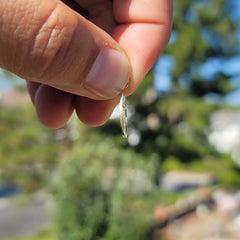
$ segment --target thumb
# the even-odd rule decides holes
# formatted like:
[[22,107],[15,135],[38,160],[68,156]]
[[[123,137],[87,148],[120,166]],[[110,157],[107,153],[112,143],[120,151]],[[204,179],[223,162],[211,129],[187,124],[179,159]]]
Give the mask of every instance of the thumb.
[[128,59],[124,52],[116,42],[107,34],[102,30],[74,11],[58,0],[23,0],[19,1],[11,0],[0,0],[0,67],[10,71],[27,80],[45,84],[64,91],[94,99],[106,99],[113,98],[122,92],[129,80],[131,69]]

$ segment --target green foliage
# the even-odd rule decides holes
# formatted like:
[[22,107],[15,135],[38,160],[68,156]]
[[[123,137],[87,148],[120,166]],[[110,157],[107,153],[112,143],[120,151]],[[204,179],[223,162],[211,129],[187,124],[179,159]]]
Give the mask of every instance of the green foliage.
[[222,156],[205,156],[201,161],[197,160],[192,162],[192,163],[185,167],[190,170],[198,172],[207,172],[213,174],[217,178],[219,182],[221,187],[228,188],[232,188],[237,187],[240,185],[239,172],[235,165],[230,156],[226,155]]
[[43,230],[41,231],[35,236],[21,238],[17,238],[5,239],[8,240],[56,240],[55,236],[52,236],[54,235],[50,232],[52,231],[47,230]]
[[130,150],[124,151],[116,147],[108,140],[103,141],[99,138],[98,142],[94,144],[90,143],[81,144],[81,148],[74,148],[71,155],[62,165],[60,171],[60,175],[56,181],[54,192],[56,205],[55,218],[57,229],[58,239],[80,240],[101,239],[107,240],[114,239],[144,239],[153,220],[152,217],[154,206],[156,190],[152,183],[155,172],[154,165],[155,158],[146,159]]
[[9,109],[0,109],[0,135],[2,136],[0,139],[0,160],[1,178],[10,184],[15,183],[25,190],[32,191],[43,185],[49,176],[57,160],[60,147],[58,142],[55,140],[52,132],[44,128],[38,121],[32,107],[28,106],[17,107],[19,108]]
[[224,96],[229,93],[235,90],[235,87],[230,83],[229,78],[229,77],[223,74],[219,74],[217,79],[210,81],[205,81],[200,78],[197,76],[193,77],[192,80],[190,87],[190,89],[192,93],[193,94],[200,97],[204,96],[209,93],[213,93],[218,94]]
[[164,162],[162,163],[161,168],[162,172],[166,172],[174,170],[179,170],[183,169],[183,164],[180,163],[178,159],[172,156],[168,156],[170,157],[166,158]]
[[[220,72],[210,76],[209,78],[199,72],[200,67],[209,59],[226,59],[236,54],[235,52],[237,41],[233,41],[236,37],[237,26],[230,18],[226,6],[226,1],[219,0],[201,1],[179,0],[174,3],[173,40],[166,49],[165,54],[169,55],[173,61],[173,65],[171,75],[173,86],[170,91],[155,98],[146,101],[148,92],[152,87],[153,74],[150,72],[133,96],[129,97],[129,101],[134,107],[134,114],[130,121],[131,127],[138,132],[141,140],[134,148],[134,150],[146,156],[156,153],[159,157],[159,161],[163,162],[172,157],[178,161],[186,163],[200,159],[207,155],[214,155],[215,151],[209,144],[207,137],[207,130],[209,123],[209,117],[212,112],[221,108],[224,106],[222,99],[227,94],[235,89],[232,85],[230,81],[231,76]],[[208,103],[203,97],[213,94],[219,98],[217,102]],[[152,116],[154,116],[156,124],[153,128],[150,121]],[[223,36],[231,36],[232,41],[228,40]]]

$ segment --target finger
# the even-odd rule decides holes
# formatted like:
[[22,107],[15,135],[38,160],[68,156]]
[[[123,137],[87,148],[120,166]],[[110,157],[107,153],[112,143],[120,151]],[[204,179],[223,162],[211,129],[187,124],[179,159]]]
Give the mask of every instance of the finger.
[[80,120],[87,125],[94,127],[102,125],[108,120],[111,115],[112,112],[119,101],[119,98],[108,100],[95,100],[83,97],[77,97],[76,99],[75,106],[77,115]]
[[91,22],[95,24],[105,31],[110,34],[115,26],[116,26],[116,22],[113,13],[113,5],[112,0],[87,0],[89,1],[83,0],[74,0],[82,7],[87,10],[88,14],[88,18]]
[[150,1],[142,0],[114,0],[114,15],[117,22],[122,24],[127,23],[154,23],[163,25],[167,25],[171,24],[172,18],[172,0],[148,0]]
[[[66,124],[73,112],[74,108],[74,95],[73,95],[69,93],[58,90],[49,86],[45,85],[42,84],[42,85],[38,87],[34,94],[33,92],[34,98],[34,103],[38,117],[42,124],[49,128],[54,129],[56,129],[62,127]],[[30,85],[29,83],[30,88],[32,87],[31,83]]]
[[30,95],[33,102],[36,108],[37,114],[40,120],[46,127],[55,129],[64,126],[70,117],[75,106],[77,115],[81,121],[87,125],[95,127],[102,125],[108,120],[112,112],[119,101],[119,97],[113,100],[95,100],[83,97],[79,97],[71,95],[50,87],[36,83],[30,82],[28,80],[27,84]]
[[116,27],[113,33],[114,38],[116,39],[125,50],[129,57],[132,65],[133,73],[133,79],[129,84],[129,86],[126,90],[127,95],[133,92],[145,75],[150,69],[166,46],[170,37],[172,21],[172,0],[153,0],[149,1],[141,0],[114,0],[114,12],[116,20],[120,25]]
[[130,64],[124,52],[114,40],[102,30],[58,0],[41,0],[37,1],[23,0],[19,1],[11,0],[8,1],[0,0],[0,66],[8,70],[13,72],[23,78],[34,82],[43,83],[64,91],[79,95],[97,99],[107,99],[116,97],[125,87],[130,75]]

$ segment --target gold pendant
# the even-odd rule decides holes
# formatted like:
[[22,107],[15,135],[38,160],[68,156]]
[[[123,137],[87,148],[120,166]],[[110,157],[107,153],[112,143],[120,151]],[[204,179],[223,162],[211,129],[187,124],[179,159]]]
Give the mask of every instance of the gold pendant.
[[123,136],[125,138],[129,137],[128,136],[128,129],[127,112],[127,107],[126,98],[124,94],[122,92],[122,95],[120,101],[120,122],[122,130]]

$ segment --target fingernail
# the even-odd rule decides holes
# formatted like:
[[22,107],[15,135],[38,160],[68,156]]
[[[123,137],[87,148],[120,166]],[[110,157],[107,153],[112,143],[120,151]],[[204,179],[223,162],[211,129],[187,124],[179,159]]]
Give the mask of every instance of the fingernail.
[[124,54],[116,50],[112,49],[108,47],[104,47],[100,52],[95,61],[88,75],[84,84],[85,88],[99,96],[106,98],[112,98],[116,96],[122,92],[127,84],[129,80],[130,74],[130,65],[128,60]]

